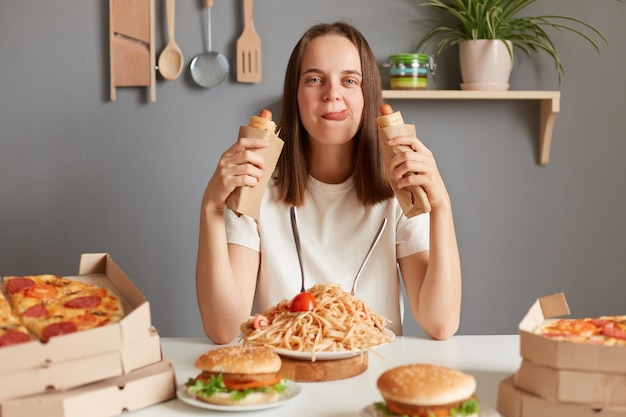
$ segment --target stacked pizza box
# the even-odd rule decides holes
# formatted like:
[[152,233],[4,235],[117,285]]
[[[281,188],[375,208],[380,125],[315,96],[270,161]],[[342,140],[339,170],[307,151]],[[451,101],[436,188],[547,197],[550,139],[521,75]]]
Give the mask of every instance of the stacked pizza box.
[[534,417],[539,416],[566,417],[626,417],[626,346],[585,343],[559,340],[538,334],[534,330],[553,318],[569,315],[570,311],[563,293],[558,293],[538,299],[519,325],[521,364],[516,373],[500,382],[497,409],[504,417]]
[[175,398],[176,382],[172,363],[162,356],[159,334],[152,324],[149,303],[121,269],[115,263],[108,254],[82,254],[78,275],[66,278],[107,287],[120,297],[125,312],[121,321],[92,329],[50,338],[45,344],[36,340],[29,342],[0,347],[0,417],[26,417],[30,416],[67,417],[73,416],[110,417]]

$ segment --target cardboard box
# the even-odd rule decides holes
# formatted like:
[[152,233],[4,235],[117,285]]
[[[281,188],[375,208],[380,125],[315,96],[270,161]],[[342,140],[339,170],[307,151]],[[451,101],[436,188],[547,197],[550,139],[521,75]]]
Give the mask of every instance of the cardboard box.
[[497,411],[505,417],[618,417],[626,417],[626,407],[611,407],[597,408],[587,405],[553,402],[537,396],[515,387],[514,382],[514,377],[510,376],[500,382],[498,391],[497,404]]
[[626,406],[626,374],[611,374],[579,371],[559,370],[535,364],[525,359],[514,377],[515,386],[536,395],[551,401],[584,404],[601,407],[606,406]]
[[541,335],[532,332],[548,319],[571,314],[563,293],[558,293],[540,298],[535,302],[519,325],[520,341],[520,352],[522,357],[537,364],[563,370],[575,370],[605,373],[626,373],[626,346],[607,346],[560,341]]
[[0,372],[0,400],[57,390],[65,390],[96,381],[117,376],[146,365],[146,363],[153,363],[162,360],[162,355],[159,335],[155,334],[144,340],[135,341],[121,349],[77,358],[72,360],[52,362],[46,366],[34,367],[11,372]]
[[170,360],[163,360],[123,375],[97,382],[67,391],[41,394],[22,398],[0,401],[0,417],[102,417],[109,417],[116,416],[175,398],[176,394],[176,384],[174,368]]
[[80,332],[54,337],[45,343],[34,340],[28,343],[7,346],[0,349],[0,400],[39,393],[49,390],[62,390],[108,378],[125,374],[139,368],[162,360],[160,339],[156,330],[151,323],[150,308],[149,304],[137,288],[107,254],[82,254],[78,276],[71,276],[66,278],[92,283],[109,288],[121,297],[125,314],[120,322]]

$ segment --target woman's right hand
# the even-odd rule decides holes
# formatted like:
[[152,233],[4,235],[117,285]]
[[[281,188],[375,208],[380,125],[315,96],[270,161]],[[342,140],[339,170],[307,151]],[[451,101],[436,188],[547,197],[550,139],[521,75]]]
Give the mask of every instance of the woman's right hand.
[[266,148],[270,145],[262,139],[252,138],[239,138],[233,145],[222,154],[213,175],[209,181],[203,196],[203,208],[213,207],[219,210],[223,210],[226,205],[226,201],[228,197],[237,187],[246,186],[255,186],[261,178],[263,170],[265,169],[265,162],[263,156],[254,150],[259,149]]

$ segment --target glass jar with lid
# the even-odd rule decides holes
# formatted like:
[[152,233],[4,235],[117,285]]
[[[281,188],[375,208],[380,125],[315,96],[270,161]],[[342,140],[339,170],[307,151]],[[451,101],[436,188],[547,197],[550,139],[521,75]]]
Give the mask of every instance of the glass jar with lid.
[[392,90],[415,90],[426,89],[428,85],[428,78],[429,72],[434,78],[436,67],[433,56],[427,54],[417,53],[406,53],[404,54],[389,55],[389,62],[387,66],[390,68],[390,86]]

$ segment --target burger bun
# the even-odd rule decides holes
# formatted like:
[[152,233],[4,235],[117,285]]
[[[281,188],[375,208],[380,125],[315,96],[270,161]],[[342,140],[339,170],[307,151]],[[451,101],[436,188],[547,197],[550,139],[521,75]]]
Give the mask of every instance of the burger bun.
[[282,362],[279,355],[269,348],[261,346],[239,345],[233,345],[210,350],[199,357],[195,362],[195,366],[201,370],[216,373],[243,374],[257,374],[278,372],[281,368]]
[[404,409],[437,409],[455,407],[459,404],[470,399],[474,396],[476,388],[476,382],[473,376],[460,371],[436,365],[417,363],[396,367],[388,370],[381,374],[377,381],[377,388],[388,406],[393,406]]

